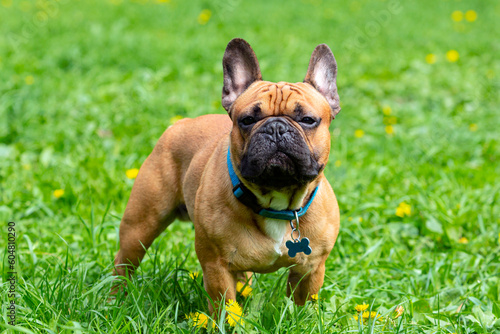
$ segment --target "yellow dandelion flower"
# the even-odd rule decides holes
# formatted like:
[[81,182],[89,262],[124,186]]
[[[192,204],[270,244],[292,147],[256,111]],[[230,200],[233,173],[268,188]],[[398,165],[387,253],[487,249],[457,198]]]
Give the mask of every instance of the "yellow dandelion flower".
[[450,50],[446,53],[446,57],[449,62],[454,62],[458,61],[459,57],[459,53],[455,50]]
[[34,80],[35,81],[33,76],[31,75],[29,75],[25,77],[25,82],[27,85],[31,85],[34,84]]
[[12,5],[13,1],[11,0],[1,0],[1,2],[2,6],[6,8],[10,8]]
[[383,106],[382,110],[383,114],[387,116],[391,115],[392,111],[392,108],[390,106],[386,105],[387,106]]
[[212,13],[209,9],[206,9],[202,10],[197,19],[199,24],[203,25],[207,24],[210,19],[212,15]]
[[358,305],[355,306],[355,310],[359,313],[360,312],[366,311],[369,307],[369,304],[363,304],[365,303]]
[[396,210],[396,216],[401,217],[407,216],[411,215],[411,206],[403,201],[398,206]]
[[394,311],[395,313],[394,319],[396,319],[400,317],[404,312],[404,308],[400,305],[396,307]]
[[462,11],[456,10],[457,11],[453,11],[451,15],[452,20],[456,22],[459,22],[463,20],[464,15]]
[[432,64],[436,63],[437,59],[437,56],[436,55],[431,53],[432,54],[427,54],[425,58],[425,60],[428,64]]
[[56,189],[55,191],[54,189],[53,196],[58,199],[62,197],[63,196],[65,192],[64,189]]
[[241,282],[237,282],[236,287],[237,292],[241,294],[242,296],[246,298],[247,297],[250,295],[253,289],[248,285],[246,285]]
[[385,127],[385,132],[390,135],[394,134],[394,129],[392,125],[388,125],[386,126]]
[[498,242],[500,245],[500,232],[498,235]]
[[129,179],[135,179],[137,176],[139,172],[139,169],[135,168],[131,168],[133,169],[128,169],[126,172],[126,177]]
[[187,318],[185,319],[190,319],[193,321],[193,325],[191,326],[195,327],[202,328],[200,327],[206,328],[208,327],[208,323],[211,322],[213,328],[215,327],[215,323],[209,319],[211,318],[204,314],[199,312],[195,312],[185,316]]
[[168,3],[171,1],[169,0],[156,0],[157,3]]
[[313,302],[317,302],[318,300],[318,294],[313,294],[312,296],[311,294],[311,299]]
[[199,276],[199,272],[190,272],[189,275],[190,278],[194,280],[196,280]]
[[469,125],[469,130],[472,132],[474,132],[478,130],[478,128],[477,124],[473,123]]
[[243,317],[243,311],[240,305],[235,301],[231,299],[229,299],[226,303],[227,320],[228,322],[231,327],[235,327],[238,322],[241,326],[242,325],[244,324]]
[[382,321],[383,319],[377,312],[373,311],[365,311],[362,313],[362,317],[364,320],[371,319]]
[[177,115],[170,118],[170,124],[172,125],[176,123],[178,121],[182,119],[183,119],[183,117],[179,115]]
[[358,220],[359,222],[363,222],[363,218],[361,217],[359,217]]
[[477,12],[473,10],[468,10],[465,14],[465,19],[470,22],[474,22],[477,18]]
[[336,168],[337,167],[340,167],[342,163],[341,160],[336,160],[334,164]]
[[458,243],[463,244],[467,244],[469,242],[467,238],[465,237],[461,237],[458,241]]
[[386,125],[393,125],[397,123],[397,117],[393,116],[386,116],[388,117],[384,117],[383,122]]
[[359,129],[357,129],[356,131],[355,129],[354,136],[357,138],[362,138],[364,135],[365,134],[363,130]]
[[[357,315],[353,315],[353,319],[356,321],[361,318],[362,319],[364,324],[366,324],[369,319],[377,320],[379,321],[383,321],[383,317],[378,314],[374,311],[357,311],[359,312],[359,316]],[[360,309],[363,309],[360,307],[367,305],[365,304],[362,305],[357,305],[357,307],[360,306],[359,310]]]

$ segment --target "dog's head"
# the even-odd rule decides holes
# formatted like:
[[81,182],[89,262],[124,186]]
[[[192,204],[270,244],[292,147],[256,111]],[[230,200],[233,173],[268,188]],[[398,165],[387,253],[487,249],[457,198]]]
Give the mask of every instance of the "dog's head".
[[327,162],[330,149],[330,138],[329,125],[340,109],[336,83],[337,67],[335,59],[329,47],[324,44],[318,45],[312,55],[304,82],[295,83],[263,81],[257,59],[249,44],[242,39],[234,39],[228,44],[223,58],[224,80],[222,95],[222,105],[228,112],[233,122],[231,137],[231,154],[241,177],[260,188],[277,189],[293,186],[304,186],[318,177]]

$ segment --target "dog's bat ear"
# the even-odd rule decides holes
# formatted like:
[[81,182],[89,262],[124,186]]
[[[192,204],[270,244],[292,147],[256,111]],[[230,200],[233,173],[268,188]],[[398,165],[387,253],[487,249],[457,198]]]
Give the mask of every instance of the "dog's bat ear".
[[249,44],[244,40],[239,38],[235,38],[228,43],[223,58],[223,64],[224,80],[222,94],[222,105],[228,112],[231,106],[238,96],[242,93],[255,81],[262,80],[260,69],[256,55]]
[[325,44],[320,44],[315,49],[312,54],[304,82],[310,84],[324,96],[330,105],[332,112],[332,119],[341,111],[339,97],[337,90],[336,80],[337,74],[337,64],[334,56],[329,47]]

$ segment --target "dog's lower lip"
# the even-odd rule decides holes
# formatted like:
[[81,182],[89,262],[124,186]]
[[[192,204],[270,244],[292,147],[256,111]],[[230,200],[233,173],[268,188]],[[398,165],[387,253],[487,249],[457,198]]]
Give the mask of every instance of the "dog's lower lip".
[[276,153],[271,156],[268,162],[268,166],[279,166],[283,164],[283,163],[282,159],[286,159],[286,161],[291,161],[290,157],[285,153],[280,151],[277,151]]

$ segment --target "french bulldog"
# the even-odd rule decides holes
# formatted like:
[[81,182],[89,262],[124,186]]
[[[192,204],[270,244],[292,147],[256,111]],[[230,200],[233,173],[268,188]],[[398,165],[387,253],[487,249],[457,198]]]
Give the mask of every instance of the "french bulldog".
[[209,303],[211,313],[226,299],[236,299],[236,282],[252,273],[267,273],[290,266],[286,294],[292,295],[296,304],[301,305],[318,292],[324,282],[325,262],[335,244],[339,229],[339,209],[335,195],[323,172],[328,161],[331,143],[329,126],[340,110],[336,81],[337,65],[333,54],[326,44],[318,45],[312,54],[304,81],[296,83],[263,81],[255,53],[245,40],[237,38],[229,42],[223,57],[223,76],[222,105],[228,114],[215,114],[180,120],[166,130],[142,166],[136,179],[120,227],[120,248],[115,260],[115,275],[131,275],[143,258],[148,248],[159,234],[176,219],[193,221],[195,231],[195,250],[203,271],[204,287],[215,304]]

